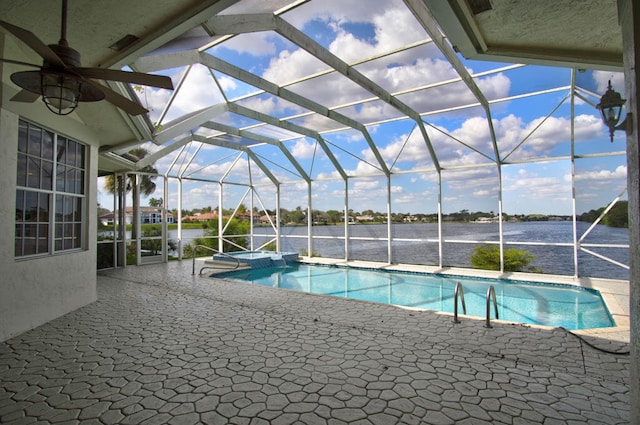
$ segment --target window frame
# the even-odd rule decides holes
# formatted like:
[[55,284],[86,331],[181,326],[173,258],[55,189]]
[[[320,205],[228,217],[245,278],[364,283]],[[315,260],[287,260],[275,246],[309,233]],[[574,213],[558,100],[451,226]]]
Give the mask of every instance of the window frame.
[[16,176],[16,210],[14,244],[14,259],[19,260],[43,257],[83,251],[87,250],[87,190],[88,150],[86,144],[27,120],[19,118]]

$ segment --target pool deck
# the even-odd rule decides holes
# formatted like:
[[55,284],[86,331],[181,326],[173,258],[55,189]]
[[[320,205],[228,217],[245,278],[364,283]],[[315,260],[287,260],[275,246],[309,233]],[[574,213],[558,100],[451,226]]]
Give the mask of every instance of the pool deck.
[[[0,344],[0,423],[175,424],[459,424],[620,424],[629,422],[629,356],[612,354],[594,348],[628,352],[628,322],[610,330],[581,331],[583,340],[560,329],[494,321],[492,328],[484,328],[484,321],[464,316],[459,324],[452,323],[451,315],[291,291],[191,275],[191,262],[186,261],[105,271],[98,274],[98,301]],[[607,290],[611,299],[620,304],[616,317],[624,318],[624,292],[619,282],[588,280],[580,283]],[[355,265],[404,268],[409,267],[351,262]],[[539,275],[516,275],[509,278],[540,279]],[[447,269],[446,273],[463,274],[464,269]]]

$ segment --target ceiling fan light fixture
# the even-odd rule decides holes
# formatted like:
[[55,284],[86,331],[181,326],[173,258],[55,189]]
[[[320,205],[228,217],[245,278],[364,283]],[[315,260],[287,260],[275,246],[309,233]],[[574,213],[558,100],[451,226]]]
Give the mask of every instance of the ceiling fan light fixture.
[[[69,46],[66,39],[67,7],[67,0],[62,0],[61,36],[58,43],[46,45],[38,37],[28,30],[0,20],[0,26],[16,37],[29,47],[43,59],[42,67],[34,64],[0,58],[0,62],[5,62],[41,68],[37,71],[29,71],[17,72],[11,75],[11,80],[24,90],[11,98],[11,101],[31,103],[41,96],[48,109],[59,115],[66,115],[74,111],[79,102],[99,101],[105,99],[115,106],[132,115],[148,114],[148,110],[129,98],[93,80],[103,80],[169,89],[173,90],[173,84],[170,77],[111,69],[81,67],[80,53]],[[112,47],[122,49],[136,42],[137,36],[128,35]],[[29,95],[30,92],[39,96]]]
[[59,115],[67,115],[74,111],[79,102],[90,102],[103,100],[106,96],[102,91],[90,84],[85,84],[73,74],[66,72],[44,68],[40,71],[25,71],[12,74],[10,78],[17,85],[23,89],[41,95],[44,102],[48,109]]

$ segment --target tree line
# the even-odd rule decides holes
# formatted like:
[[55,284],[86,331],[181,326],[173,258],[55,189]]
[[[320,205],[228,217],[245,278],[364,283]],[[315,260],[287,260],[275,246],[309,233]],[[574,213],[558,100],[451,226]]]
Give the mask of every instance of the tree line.
[[[443,220],[449,222],[473,222],[483,218],[495,218],[496,214],[492,211],[487,212],[479,211],[471,211],[464,209],[457,212],[442,214]],[[403,223],[412,222],[433,223],[438,221],[438,213],[431,213],[391,212],[391,223]],[[503,221],[569,221],[573,218],[569,215],[518,214],[511,214],[503,213]],[[351,208],[348,213],[349,221],[354,222],[387,223],[387,213],[371,210],[356,211]],[[336,210],[314,210],[312,212],[312,220],[314,224],[337,224],[344,223],[344,212]],[[307,224],[307,210],[299,206],[293,209],[280,208],[281,224]],[[181,210],[183,217],[217,211],[217,207],[206,206],[208,207]],[[273,218],[277,215],[275,210],[259,210],[254,207],[253,214],[259,216],[268,215]],[[236,217],[240,217],[249,210],[241,204],[236,213]],[[223,216],[229,216],[233,213],[234,209],[223,209]],[[177,210],[173,210],[174,215],[177,216]]]
[[[614,227],[628,227],[628,201],[619,201],[605,216],[601,221],[601,224]],[[464,209],[456,212],[442,214],[443,221],[465,223],[477,221],[483,218],[494,218],[498,216],[493,211],[485,212]],[[520,214],[514,214],[502,213],[503,222],[561,221],[572,221],[572,215]],[[391,223],[405,223],[409,222],[426,223],[433,223],[438,221],[438,213],[431,213],[391,212]],[[371,210],[356,211],[351,208],[348,213],[349,221],[354,222],[387,223],[387,213]],[[337,224],[344,223],[344,211],[332,210],[313,210],[312,212],[312,223],[317,224]],[[280,208],[280,218],[282,224],[297,225],[307,224],[307,210],[299,206],[294,209]],[[577,216],[576,220],[593,223],[606,208],[602,207]],[[181,210],[183,217],[218,211],[217,207],[206,206],[208,207]],[[261,216],[268,215],[274,219],[276,215],[276,210],[259,210],[254,207],[253,216]],[[241,205],[237,208],[236,217],[241,219],[249,209]],[[223,209],[223,216],[230,216],[235,209]],[[173,214],[177,217],[177,210],[172,210]]]
[[[609,226],[613,227],[628,228],[628,201],[618,201],[607,213],[602,219],[600,223]],[[588,212],[586,212],[577,217],[577,220],[591,223],[595,222],[602,214],[606,210],[605,206],[595,210],[592,209]]]

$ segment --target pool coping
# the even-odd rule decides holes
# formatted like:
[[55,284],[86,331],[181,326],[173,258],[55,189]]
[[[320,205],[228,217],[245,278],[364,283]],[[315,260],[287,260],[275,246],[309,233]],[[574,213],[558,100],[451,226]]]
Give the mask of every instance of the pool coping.
[[615,327],[586,329],[571,332],[578,334],[596,336],[607,339],[622,342],[630,342],[629,299],[630,293],[629,282],[624,280],[584,277],[578,277],[562,275],[529,273],[521,272],[503,272],[465,268],[443,267],[409,264],[394,264],[357,260],[349,260],[318,257],[307,257],[302,256],[298,259],[302,263],[356,267],[396,271],[432,273],[454,275],[468,277],[476,277],[547,283],[567,284],[592,289],[599,291],[615,323]]

